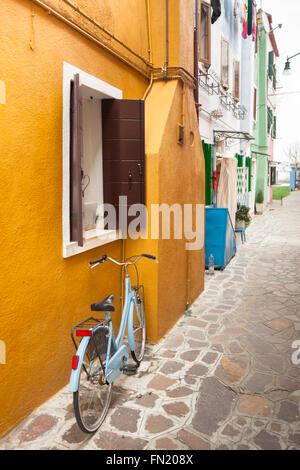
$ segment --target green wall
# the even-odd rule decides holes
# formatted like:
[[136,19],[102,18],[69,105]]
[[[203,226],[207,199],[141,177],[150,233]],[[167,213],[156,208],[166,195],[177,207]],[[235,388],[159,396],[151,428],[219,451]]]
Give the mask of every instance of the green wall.
[[205,162],[205,204],[207,205],[211,205],[213,201],[212,194],[212,179],[213,175],[212,160],[212,145],[208,144],[203,141],[202,142],[203,150]]
[[262,191],[264,195],[264,208],[266,209],[267,200],[268,178],[268,115],[267,111],[268,99],[268,64],[267,35],[261,24],[259,26],[260,29],[258,39],[257,53],[255,57],[255,72],[254,83],[257,89],[257,98],[256,123],[254,126],[254,142],[251,147],[252,153],[252,157],[256,158],[256,198],[259,191]]

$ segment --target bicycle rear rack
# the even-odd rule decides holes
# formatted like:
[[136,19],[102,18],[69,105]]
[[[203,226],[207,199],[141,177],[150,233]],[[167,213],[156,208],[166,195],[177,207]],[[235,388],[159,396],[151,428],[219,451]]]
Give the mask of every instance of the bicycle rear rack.
[[[108,334],[110,333],[109,322],[105,319],[96,319],[93,316],[74,326],[71,331],[71,335],[76,351],[77,351],[79,344],[80,340],[85,336],[91,336],[91,343],[95,352],[99,358],[104,376],[105,374],[105,367],[108,344]],[[115,345],[111,343],[110,348],[110,359],[115,352],[116,352]],[[80,338],[77,345],[75,338]],[[88,373],[84,365],[85,372],[88,376]],[[92,353],[91,357],[94,355]]]
[[[76,350],[78,349],[79,344],[80,340],[82,337],[82,335],[80,335],[80,332],[85,331],[90,331],[92,337],[93,331],[96,327],[97,327],[101,325],[104,326],[102,327],[107,326],[108,322],[106,320],[102,319],[97,319],[93,317],[91,317],[83,321],[72,327],[71,332],[71,337]],[[75,338],[79,338],[80,339],[76,342]]]

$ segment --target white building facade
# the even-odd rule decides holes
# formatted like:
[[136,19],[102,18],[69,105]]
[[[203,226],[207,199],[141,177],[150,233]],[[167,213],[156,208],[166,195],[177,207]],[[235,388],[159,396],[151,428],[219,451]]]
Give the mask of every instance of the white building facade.
[[[253,22],[250,36],[247,32],[247,26],[244,21],[248,19],[247,9],[248,1],[244,0],[225,0],[221,2],[210,2],[198,0],[199,40],[198,56],[199,60],[199,124],[200,132],[205,145],[205,157],[207,170],[206,177],[206,194],[209,194],[210,173],[209,154],[211,148],[213,177],[212,188],[212,200],[207,196],[206,204],[215,203],[217,207],[230,207],[231,217],[233,219],[237,201],[254,209],[255,177],[255,164],[250,157],[250,151],[255,103],[254,72],[254,57],[256,41],[256,13],[253,7]],[[219,183],[224,180],[220,175],[225,167],[229,177],[228,184],[221,188]],[[221,14],[215,19],[215,9],[217,3],[221,6]],[[214,180],[218,188],[213,193]],[[222,192],[227,194],[224,200]],[[232,220],[233,226],[236,221]]]

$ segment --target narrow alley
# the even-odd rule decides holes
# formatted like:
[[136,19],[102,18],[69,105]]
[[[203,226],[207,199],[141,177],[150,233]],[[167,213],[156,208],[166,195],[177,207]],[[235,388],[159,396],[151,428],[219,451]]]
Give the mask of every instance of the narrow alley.
[[0,441],[0,449],[109,449],[269,449],[300,449],[300,365],[292,357],[297,358],[295,343],[300,337],[300,192],[295,192],[281,205],[280,201],[274,201],[265,215],[256,217],[247,231],[247,242],[239,245],[237,254],[224,271],[215,273],[213,277],[206,276],[206,290],[193,306],[191,316],[183,317],[158,345],[148,346],[146,356],[136,377],[121,377],[114,386],[113,399],[105,422],[94,436],[81,433],[75,422],[71,393],[67,387],[43,405]]

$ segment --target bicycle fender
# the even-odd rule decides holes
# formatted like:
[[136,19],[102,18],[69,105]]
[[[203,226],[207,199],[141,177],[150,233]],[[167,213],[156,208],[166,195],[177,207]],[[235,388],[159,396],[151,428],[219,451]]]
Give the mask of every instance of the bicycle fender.
[[120,370],[123,365],[128,363],[128,350],[127,346],[123,345],[122,345],[112,357],[108,363],[107,365],[106,372],[106,379],[108,383],[112,383],[117,378],[121,375],[122,371]]
[[69,385],[69,389],[73,392],[77,392],[78,390],[80,374],[81,369],[84,358],[85,351],[88,344],[90,340],[90,337],[83,337],[81,341],[77,350],[76,355],[80,357],[79,358],[78,364],[76,370],[72,370],[71,373]]
[[135,347],[135,344],[133,332],[133,314],[134,302],[132,302],[130,306],[130,311],[128,319],[128,329],[127,327],[128,334],[128,341],[131,351],[134,351]]

